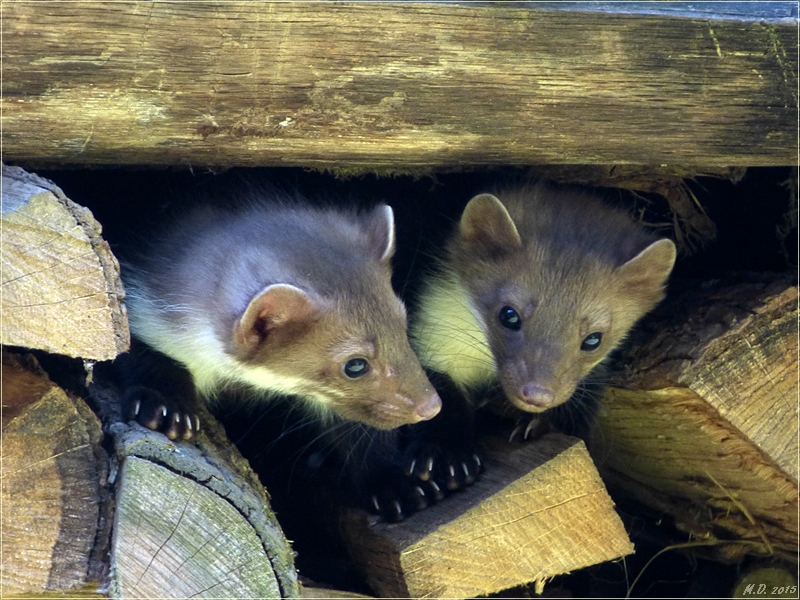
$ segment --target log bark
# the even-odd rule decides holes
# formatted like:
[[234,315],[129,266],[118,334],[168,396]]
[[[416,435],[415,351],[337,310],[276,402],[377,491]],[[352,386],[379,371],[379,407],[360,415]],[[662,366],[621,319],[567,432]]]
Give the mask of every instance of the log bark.
[[[220,426],[206,413],[202,419],[204,428],[194,443],[172,442],[164,436],[135,425],[115,423],[111,427],[119,469],[116,484],[116,509],[111,550],[111,594],[116,597],[293,598],[300,594],[292,552],[269,505],[266,493],[247,463],[226,438]],[[95,389],[95,396],[109,394],[108,390]]]
[[2,393],[3,397],[2,442],[3,479],[0,494],[3,541],[1,546],[0,597],[23,594],[36,595],[48,591],[89,594],[98,590],[103,574],[102,558],[108,547],[101,541],[108,538],[106,477],[108,472],[108,456],[101,447],[102,433],[98,419],[81,399],[68,394],[48,379],[32,358],[3,353]]
[[3,165],[2,170],[2,219],[3,239],[0,245],[0,260],[3,266],[0,278],[3,300],[0,304],[0,343],[93,360],[111,360],[129,347],[129,329],[122,300],[124,294],[119,275],[119,264],[101,235],[101,227],[89,211],[70,201],[54,183],[20,169]]
[[363,512],[347,512],[343,523],[345,539],[355,560],[366,573],[368,583],[383,597],[432,597],[465,598],[493,593],[535,581],[539,587],[556,575],[630,554],[633,548],[582,442],[559,434],[550,434],[536,442],[512,445],[502,438],[489,441],[486,473],[480,482],[436,506],[397,524],[378,523]]
[[796,558],[798,538],[798,288],[792,279],[765,281],[759,277],[756,281],[710,285],[667,301],[649,320],[640,333],[639,341],[623,359],[628,371],[608,388],[593,454],[607,481],[651,506],[672,515],[679,526],[705,540],[734,540],[717,544],[718,555],[728,559],[749,552],[766,554],[785,553]]
[[[264,488],[212,419],[204,419],[205,430],[194,444],[172,442],[160,434],[118,422],[108,426],[115,450],[112,461],[104,450],[101,423],[81,398],[73,397],[48,380],[38,366],[13,355],[3,355],[2,487],[1,491],[3,536],[0,596],[53,594],[88,597],[225,597],[284,598],[300,595],[292,553],[269,506]],[[98,407],[117,403],[114,390],[92,383],[92,400]]]
[[135,164],[201,166],[300,166],[354,172],[399,173],[495,164],[672,164],[726,167],[732,165],[781,165],[797,163],[797,19],[740,20],[572,12],[494,5],[244,2],[190,4],[141,2],[97,4],[9,2],[2,4],[4,148],[5,160],[35,164]]

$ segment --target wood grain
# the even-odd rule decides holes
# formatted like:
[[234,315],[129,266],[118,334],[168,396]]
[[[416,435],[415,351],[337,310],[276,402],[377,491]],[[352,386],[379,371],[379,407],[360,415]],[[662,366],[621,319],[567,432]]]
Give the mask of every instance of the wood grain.
[[601,433],[592,453],[607,479],[654,507],[673,515],[679,525],[701,537],[740,540],[742,544],[721,545],[720,551],[729,556],[745,553],[796,552],[798,536],[798,370],[798,287],[789,279],[709,285],[664,304],[653,316],[641,336],[646,338],[624,357],[629,371],[608,389],[605,397],[606,411],[600,416]]
[[479,483],[437,505],[398,524],[377,523],[362,512],[347,512],[345,536],[354,558],[366,573],[368,582],[382,597],[447,598],[466,598],[494,593],[529,582],[536,582],[540,585],[556,575],[630,554],[633,548],[582,442],[557,434],[551,434],[534,443],[512,445],[498,438],[490,443],[487,471]]
[[[117,504],[111,553],[112,578],[111,590],[114,597],[208,597],[294,598],[300,594],[291,550],[270,507],[266,493],[245,461],[210,416],[203,412],[203,429],[193,444],[172,442],[161,434],[121,423],[110,425],[117,459],[122,466],[117,482]],[[111,392],[96,385],[93,394],[98,398]]]
[[95,360],[109,360],[128,349],[129,331],[124,307],[121,302],[124,294],[119,276],[119,264],[101,235],[101,227],[89,211],[72,202],[53,183],[18,168],[4,165],[2,169],[2,226],[3,238],[0,250],[2,297],[0,304],[0,343],[44,350],[55,353]]
[[136,164],[197,166],[296,165],[352,172],[405,172],[472,165],[556,163],[728,165],[781,165],[797,163],[797,33],[794,19],[754,22],[539,10],[501,5],[475,7],[438,4],[238,2],[216,3],[6,3],[2,4],[4,155],[8,161],[55,164]]
[[0,596],[5,597],[14,594],[37,594],[50,590],[62,593],[82,590],[92,582],[93,552],[96,544],[102,544],[101,505],[104,500],[108,458],[100,447],[102,437],[99,421],[83,401],[68,394],[53,383],[29,361],[4,353],[2,377],[3,415],[2,440],[2,487],[0,491],[2,533],[0,581]]
[[226,501],[200,484],[144,459],[129,456],[123,464],[117,496],[113,546],[116,597],[185,598],[280,598],[281,594],[272,567],[255,532],[240,513]]

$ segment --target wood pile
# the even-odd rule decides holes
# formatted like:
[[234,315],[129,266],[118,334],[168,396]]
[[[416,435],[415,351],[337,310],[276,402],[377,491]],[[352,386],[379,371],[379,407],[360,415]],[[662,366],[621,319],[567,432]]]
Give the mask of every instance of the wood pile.
[[[223,3],[0,3],[3,45],[3,160],[34,167],[115,165],[226,168],[233,166],[298,166],[349,174],[414,174],[497,165],[527,166],[561,180],[592,182],[663,194],[675,213],[674,236],[692,251],[715,236],[714,226],[683,182],[702,172],[737,180],[746,166],[797,165],[797,13],[766,14],[779,3],[751,3],[746,14],[618,14],[497,5],[322,3],[242,2]],[[747,554],[798,561],[798,291],[796,278],[741,276],[735,280],[707,282],[672,299],[651,315],[619,363],[624,369],[607,390],[598,429],[589,446],[557,434],[528,445],[492,440],[486,476],[478,485],[400,524],[379,523],[362,513],[344,512],[342,524],[349,550],[376,592],[387,596],[469,597],[532,582],[537,590],[556,575],[627,555],[633,549],[603,483],[667,516],[716,559],[734,561]],[[60,593],[96,597],[356,597],[330,590],[300,589],[291,551],[258,478],[208,414],[198,440],[180,444],[119,420],[117,390],[93,376],[130,345],[118,264],[93,216],[46,179],[4,164],[2,173],[0,342],[3,348],[1,597]],[[30,354],[76,358],[81,367],[81,394],[53,382]]]
[[678,525],[723,558],[735,559],[750,551],[765,556],[782,555],[796,560],[798,537],[798,289],[796,279],[754,277],[753,281],[711,282],[669,300],[652,315],[628,354],[620,360],[626,370],[606,390],[600,428],[591,451],[606,481],[657,510],[673,517]]
[[[4,372],[3,454],[5,474],[2,493],[4,533],[2,584],[5,594],[37,593],[46,590],[109,594],[115,597],[290,597],[299,593],[291,552],[271,510],[263,487],[208,413],[204,416],[205,429],[194,443],[178,443],[137,426],[120,423],[117,391],[92,372],[92,363],[86,363],[89,397],[104,425],[82,399],[69,394],[50,381],[32,357],[7,354]],[[506,442],[494,444],[487,478],[470,490],[400,525],[375,524],[363,513],[348,512],[352,553],[369,571],[366,578],[380,594],[393,595],[470,597],[535,581],[540,586],[558,574],[626,555],[633,549],[584,445],[573,438],[558,437],[514,448]],[[71,260],[71,271],[59,270],[65,255],[44,254],[36,268],[51,275],[28,289],[46,298],[65,287],[65,278],[103,283],[99,297],[118,312],[84,304],[85,294],[72,295],[57,303],[69,318],[54,318],[37,333],[40,349],[63,348],[63,340],[73,341],[72,356],[98,358],[97,339],[118,340],[127,330],[117,265],[89,212],[71,203],[55,185],[17,169],[5,169],[12,183],[3,189],[16,191],[16,181],[37,182],[31,197],[59,207],[67,206],[95,229],[97,240],[71,256],[94,256],[93,246],[106,252],[105,260]],[[64,228],[64,211],[40,211],[34,227],[25,228],[24,244],[36,249],[55,244],[53,236]],[[10,269],[24,270],[30,258],[22,251],[3,255]],[[25,333],[29,322],[14,317],[16,329]],[[458,565],[471,565],[473,576],[467,581]],[[81,327],[96,318],[107,327]],[[388,545],[387,565],[376,560]],[[105,437],[111,440],[112,456],[107,456]]]

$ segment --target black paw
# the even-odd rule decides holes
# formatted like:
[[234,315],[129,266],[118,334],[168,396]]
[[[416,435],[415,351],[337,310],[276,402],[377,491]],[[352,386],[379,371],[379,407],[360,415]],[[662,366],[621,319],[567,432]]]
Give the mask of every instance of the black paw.
[[408,452],[406,472],[411,479],[418,482],[433,483],[442,489],[451,492],[461,490],[471,485],[478,480],[484,469],[482,461],[477,450],[465,447],[459,448],[447,447],[434,443],[420,443],[412,445]]
[[522,441],[536,440],[545,434],[553,430],[551,421],[549,417],[543,413],[524,413],[518,417],[509,437],[509,442],[513,442],[516,438]]
[[126,392],[123,401],[123,408],[126,418],[137,421],[140,425],[162,433],[172,440],[180,439],[188,440],[199,432],[200,428],[199,419],[195,413],[187,410],[178,402],[168,400],[158,391],[142,386],[136,386]]
[[366,502],[366,507],[370,512],[380,515],[386,522],[397,522],[402,521],[413,513],[423,510],[443,499],[445,495],[441,488],[433,481],[414,481],[399,469],[391,469],[372,483]]

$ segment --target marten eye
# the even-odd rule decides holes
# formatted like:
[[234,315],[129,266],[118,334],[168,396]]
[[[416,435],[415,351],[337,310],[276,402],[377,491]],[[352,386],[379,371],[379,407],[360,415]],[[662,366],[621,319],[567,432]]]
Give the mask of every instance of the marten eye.
[[505,306],[500,309],[498,317],[499,321],[502,326],[515,331],[520,330],[522,325],[522,321],[515,309],[510,306]]
[[596,350],[600,346],[602,339],[602,332],[595,332],[588,335],[583,341],[580,350],[589,352]]
[[344,365],[342,370],[347,377],[354,379],[358,378],[366,374],[369,370],[369,364],[366,359],[360,358],[349,359]]

